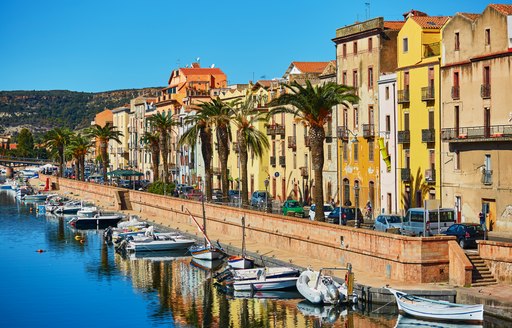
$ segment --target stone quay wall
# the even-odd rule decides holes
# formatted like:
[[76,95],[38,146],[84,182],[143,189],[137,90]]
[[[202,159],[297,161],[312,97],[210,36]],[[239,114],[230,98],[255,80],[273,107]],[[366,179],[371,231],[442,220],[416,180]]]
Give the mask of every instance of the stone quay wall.
[[477,241],[478,245],[479,255],[483,259],[498,282],[508,284],[512,284],[512,244],[508,243],[485,240]]

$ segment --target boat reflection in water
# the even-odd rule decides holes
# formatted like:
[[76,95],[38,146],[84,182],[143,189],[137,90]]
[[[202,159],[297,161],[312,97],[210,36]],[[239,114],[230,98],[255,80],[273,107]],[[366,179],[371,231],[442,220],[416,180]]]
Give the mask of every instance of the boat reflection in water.
[[461,323],[453,323],[429,321],[422,320],[402,315],[399,315],[397,319],[395,327],[398,328],[413,327],[436,328],[482,328],[482,325],[469,324]]
[[347,309],[339,305],[329,305],[313,304],[307,300],[303,300],[297,304],[297,309],[305,316],[311,316],[317,318],[319,318],[321,322],[332,323],[337,322],[341,314],[345,316],[348,314]]

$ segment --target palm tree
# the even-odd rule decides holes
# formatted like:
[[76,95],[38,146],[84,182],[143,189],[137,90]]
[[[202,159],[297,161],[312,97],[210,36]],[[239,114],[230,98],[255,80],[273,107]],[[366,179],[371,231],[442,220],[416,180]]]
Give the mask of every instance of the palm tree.
[[224,103],[219,97],[207,103],[202,104],[201,108],[204,114],[216,129],[216,133],[221,170],[221,186],[223,195],[223,199],[228,199],[229,182],[227,165],[229,153],[229,142],[231,138],[230,122],[232,111],[232,107],[234,106],[234,102],[228,103]]
[[208,116],[208,111],[203,109],[208,107],[210,103],[203,103],[198,106],[197,114],[189,116],[185,119],[185,124],[190,126],[190,128],[184,132],[180,138],[179,142],[180,146],[186,144],[192,147],[195,147],[198,137],[201,142],[201,152],[205,167],[205,185],[206,199],[211,202],[212,196],[212,178],[213,178],[211,165],[213,154],[213,138],[212,127]]
[[102,163],[103,177],[104,181],[107,182],[107,166],[109,165],[108,148],[108,144],[110,140],[116,141],[117,143],[121,143],[119,138],[123,136],[122,132],[118,131],[115,127],[107,123],[104,127],[97,124],[90,128],[88,136],[95,139],[99,143],[100,147],[100,154]]
[[153,178],[153,182],[159,180],[159,176],[160,142],[160,136],[158,132],[145,132],[141,138],[141,140],[147,147],[151,153],[152,162]]
[[259,122],[264,122],[268,121],[268,115],[261,111],[257,110],[254,106],[255,103],[253,95],[248,95],[243,102],[238,102],[233,105],[235,105],[232,112],[232,121],[237,129],[237,147],[239,152],[241,169],[241,187],[242,191],[241,200],[243,205],[247,206],[249,202],[248,196],[249,192],[248,187],[248,176],[247,172],[248,158],[248,152],[249,150],[253,152],[255,156],[260,157],[263,155],[264,150],[269,149],[270,145],[267,136],[262,131],[257,129],[255,125]]
[[171,112],[159,112],[149,117],[148,121],[150,122],[155,129],[159,132],[160,142],[160,151],[162,156],[163,166],[163,179],[165,183],[169,183],[168,174],[168,168],[169,136],[173,128],[177,123],[173,118]]
[[57,155],[59,163],[59,176],[62,178],[65,159],[65,153],[64,155],[66,145],[68,144],[73,133],[72,131],[66,128],[54,128],[46,133],[43,138],[43,145],[48,151]]
[[353,93],[353,89],[345,85],[341,85],[331,82],[321,85],[317,85],[313,86],[309,80],[305,80],[305,87],[294,81],[289,85],[283,84],[290,91],[275,99],[268,106],[278,106],[270,111],[270,115],[281,113],[291,113],[299,120],[303,122],[309,126],[309,130],[312,165],[314,172],[314,179],[315,185],[313,198],[316,205],[315,216],[315,220],[320,221],[324,221],[323,205],[324,201],[323,194],[323,183],[324,149],[325,133],[324,126],[328,121],[332,115],[333,107],[337,105],[342,105],[346,106],[358,102],[358,97]]
[[69,146],[67,149],[73,158],[75,158],[77,162],[77,173],[76,178],[83,181],[84,180],[85,162],[85,157],[89,151],[89,150],[93,145],[89,137],[83,136],[79,133],[79,134],[73,136],[70,141]]

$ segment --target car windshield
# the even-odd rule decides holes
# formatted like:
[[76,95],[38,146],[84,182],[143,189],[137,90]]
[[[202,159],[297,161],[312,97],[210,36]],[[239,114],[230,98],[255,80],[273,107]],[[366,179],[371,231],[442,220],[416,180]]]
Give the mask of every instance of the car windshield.
[[329,212],[333,210],[333,209],[332,205],[324,205],[323,209],[325,213],[326,212]]
[[396,216],[391,216],[387,218],[387,221],[390,223],[401,223],[401,221],[400,217]]
[[472,226],[467,226],[467,228],[468,232],[473,233],[483,231],[482,226],[478,225],[470,225]]
[[299,203],[295,201],[296,202],[288,202],[288,203],[287,207],[291,208],[295,208],[299,207]]

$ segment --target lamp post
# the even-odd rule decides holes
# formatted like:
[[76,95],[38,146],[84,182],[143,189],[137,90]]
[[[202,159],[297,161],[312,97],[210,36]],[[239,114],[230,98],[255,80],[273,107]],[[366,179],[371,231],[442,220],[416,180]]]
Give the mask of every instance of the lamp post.
[[[342,167],[343,159],[340,159],[340,163],[339,168],[340,174],[338,183],[339,189],[340,208],[339,215],[339,225],[342,225],[342,213],[341,209],[342,205]],[[353,132],[350,129],[347,128],[343,129],[353,136],[353,139],[349,141],[354,144],[358,144],[357,134]],[[357,221],[357,208],[356,210],[356,223]]]

